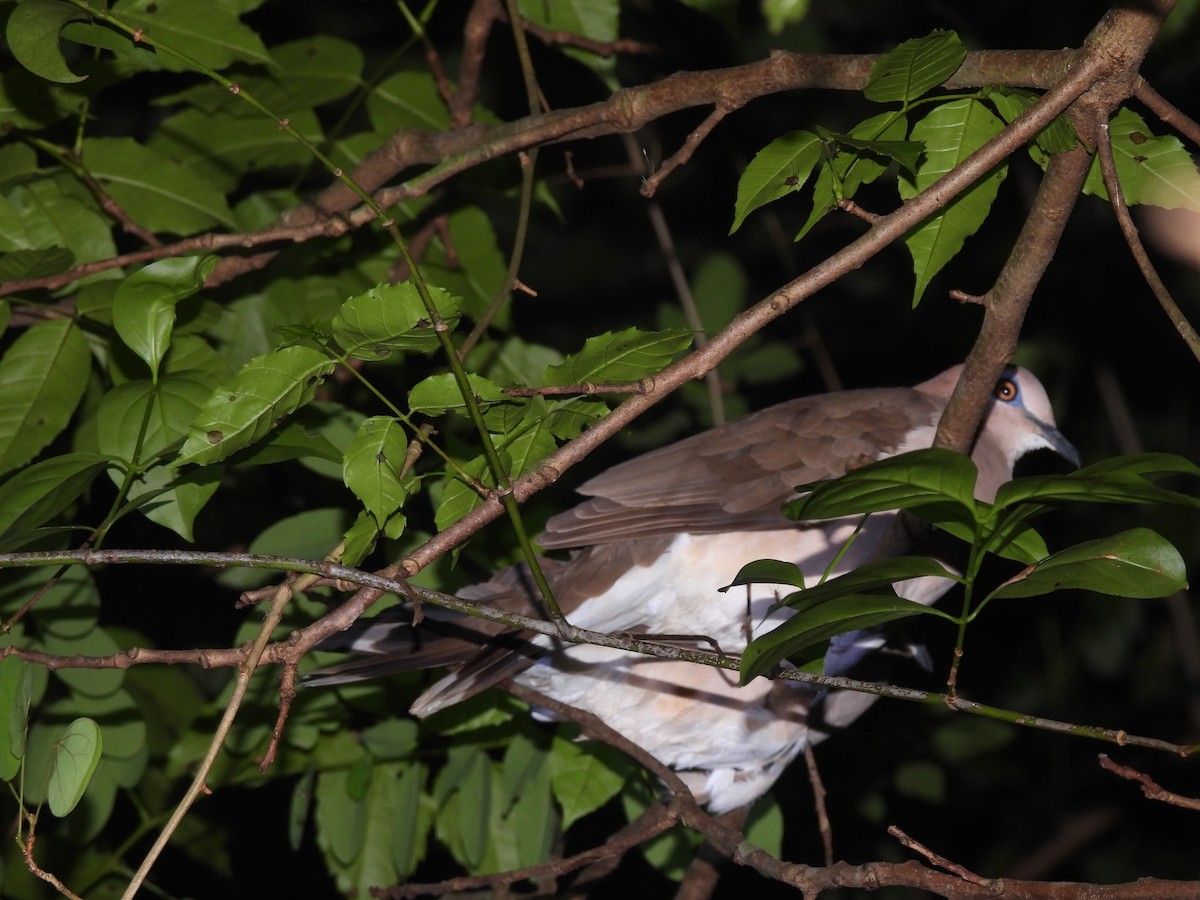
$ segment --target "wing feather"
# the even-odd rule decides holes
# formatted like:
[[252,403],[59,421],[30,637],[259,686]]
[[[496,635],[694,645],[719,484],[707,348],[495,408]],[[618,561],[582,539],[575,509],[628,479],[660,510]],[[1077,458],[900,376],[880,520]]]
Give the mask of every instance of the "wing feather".
[[904,443],[914,429],[935,425],[944,401],[912,388],[884,388],[841,392],[789,401],[622,463],[581,485],[579,492],[592,498],[550,520],[539,542],[548,549],[585,546],[680,533],[717,533],[726,531],[776,529],[788,525],[778,508],[794,496],[796,485],[839,476],[851,465],[891,454]]

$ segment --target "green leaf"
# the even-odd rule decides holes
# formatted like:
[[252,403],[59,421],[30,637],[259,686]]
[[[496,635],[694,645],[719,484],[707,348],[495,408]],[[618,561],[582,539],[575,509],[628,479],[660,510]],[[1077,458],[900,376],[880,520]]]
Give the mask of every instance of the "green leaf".
[[[1131,205],[1142,204],[1169,208],[1185,208],[1200,211],[1200,174],[1191,155],[1175,136],[1156,136],[1137,113],[1122,106],[1110,121],[1109,130],[1117,173],[1126,202]],[[1083,191],[1105,199],[1109,199],[1097,157],[1092,163]]]
[[373,517],[378,527],[382,528],[390,516],[402,505],[415,484],[414,476],[401,477],[407,446],[406,434],[400,422],[393,417],[371,417],[363,422],[346,452],[343,474],[345,483]]
[[74,83],[84,80],[84,76],[75,75],[68,66],[59,45],[60,32],[68,22],[88,19],[88,13],[73,5],[59,0],[28,0],[16,6],[8,21],[6,32],[9,48],[19,63],[36,75],[56,83]]
[[[911,137],[926,142],[926,156],[914,179],[900,178],[899,187],[901,198],[908,200],[933,184],[1004,128],[1003,122],[977,100],[968,98],[945,103],[936,107],[914,126]],[[985,220],[1007,171],[1007,166],[1000,166],[958,197],[948,206],[906,235],[905,242],[913,258],[916,280],[912,305],[917,306],[929,282],[961,249],[967,237],[975,233]]]
[[108,460],[100,455],[88,453],[74,453],[58,456],[27,467],[0,486],[0,546],[11,547],[16,537],[43,524],[63,510],[83,493],[96,475],[108,464]]
[[130,217],[139,224],[153,231],[186,235],[220,226],[233,230],[237,227],[223,193],[200,174],[163,156],[129,138],[92,138],[85,141],[82,156],[87,169]]
[[189,434],[174,465],[193,464],[206,465],[224,459],[236,451],[259,440],[279,424],[282,419],[311,400],[323,379],[333,370],[335,363],[318,351],[304,346],[293,346],[277,350],[248,362],[229,385],[218,389],[205,403],[191,426]]
[[420,792],[424,767],[409,763],[388,763],[375,766],[364,791],[358,796],[352,791],[346,770],[319,773],[316,787],[316,839],[341,892],[348,896],[368,896],[371,888],[394,884],[404,876],[406,867],[414,867],[423,856],[426,837],[431,825],[430,811],[422,806]]
[[47,800],[52,813],[61,818],[70,813],[80,801],[101,757],[102,740],[99,726],[89,718],[82,717],[74,720],[59,737],[54,746],[54,758],[50,776]]
[[[415,286],[409,281],[398,284],[379,284],[364,293],[350,298],[341,307],[332,322],[333,337],[346,353],[354,358],[370,360],[384,358],[395,350],[425,352],[437,349],[439,343],[435,329]],[[448,328],[456,326],[461,299],[438,287],[430,285],[429,290],[435,306]]]
[[[518,0],[518,7],[524,17],[550,31],[576,34],[599,45],[612,44],[619,36],[620,0],[558,0],[549,4],[541,0]],[[586,65],[609,82],[611,88],[616,89],[609,76],[615,71],[615,56],[601,54],[576,47],[568,40],[564,53]]]
[[[350,513],[341,508],[317,507],[275,520],[251,541],[248,553],[262,555],[285,555],[311,559],[321,559],[337,546],[351,518]],[[278,577],[278,573],[269,569],[248,568],[228,568],[217,574],[215,580],[224,587],[235,590],[250,590]]]
[[739,178],[733,223],[729,233],[735,233],[748,214],[765,205],[798,190],[804,185],[820,157],[823,145],[821,139],[811,132],[801,130],[791,132],[773,140],[756,154]]
[[822,645],[839,634],[871,627],[900,619],[923,614],[946,615],[921,604],[898,597],[893,593],[852,594],[827,600],[791,617],[777,628],[758,637],[748,645],[742,657],[740,671],[742,684],[769,672],[784,658],[798,657],[792,661],[804,660],[821,654],[804,653]]
[[43,250],[18,250],[5,253],[0,259],[0,280],[14,280],[43,277],[67,271],[74,265],[75,255],[65,248],[50,248]]
[[581,744],[556,736],[552,745],[550,759],[551,782],[554,795],[563,810],[562,831],[566,830],[581,817],[600,808],[620,791],[626,780],[624,768],[617,761],[619,754],[607,746],[592,742]]
[[[499,436],[498,447],[510,462],[508,473],[513,478],[528,471],[557,448],[558,444],[557,438],[582,429],[584,417],[569,409],[546,413],[544,405],[534,402],[524,407],[523,414],[510,431]],[[600,404],[601,414],[608,409],[604,404]]]
[[[507,292],[507,258],[500,252],[495,231],[486,213],[476,206],[469,206],[451,213],[449,220],[449,247],[453,249],[453,258],[445,258],[433,253],[424,268],[430,280],[461,298],[462,312],[476,319],[482,317],[502,290]],[[503,304],[498,312],[493,311],[492,329],[505,330],[511,326],[511,304]]]
[[470,871],[475,871],[484,858],[488,845],[488,826],[491,813],[492,779],[492,765],[486,754],[478,747],[469,745],[456,745],[449,748],[447,763],[435,781],[434,798],[440,810],[436,823],[438,837],[444,843],[459,862]]
[[156,261],[135,272],[122,282],[113,298],[112,319],[115,329],[125,344],[149,365],[153,376],[157,380],[159,366],[169,346],[176,315],[175,307],[182,300],[194,294],[202,288],[205,280],[219,262],[218,257],[181,257]]
[[40,631],[68,640],[83,637],[96,627],[101,607],[100,593],[89,571],[80,566],[70,568],[46,588],[37,601],[36,613]]
[[1200,509],[1200,499],[1190,493],[1183,493],[1158,487],[1150,482],[1150,478],[1181,474],[1200,476],[1200,468],[1185,458],[1173,454],[1145,453],[1112,458],[1088,466],[1064,476],[1037,476],[1015,479],[999,487],[993,508],[1000,510],[1031,501],[1040,504],[1064,502],[1135,503],[1162,503]]
[[754,803],[747,820],[744,829],[745,840],[777,857],[781,857],[783,852],[784,818],[782,809],[778,801],[772,794],[767,794]]
[[838,147],[859,151],[859,156],[872,155],[882,159],[894,161],[910,173],[915,174],[919,160],[925,149],[924,144],[918,141],[898,140],[860,139],[851,134],[841,134],[818,125],[817,129],[823,141]]
[[96,440],[99,452],[132,465],[140,465],[156,456],[186,435],[203,404],[215,391],[213,380],[203,373],[192,370],[162,377],[156,385],[147,380],[130,381],[114,388],[105,395],[97,412]]
[[966,50],[955,32],[938,30],[925,37],[906,41],[873,63],[870,77],[863,95],[868,99],[879,103],[900,102],[906,105],[945,81],[958,70],[965,58]]
[[[469,513],[484,500],[475,489],[455,474],[446,477],[442,491],[435,510],[435,523],[439,531],[444,530]],[[461,465],[461,469],[469,476],[494,487],[492,475],[486,458],[480,455]]]
[[1168,596],[1187,587],[1186,568],[1181,555],[1171,543],[1150,529],[1137,528],[1109,537],[1085,542],[1051,555],[993,592],[991,598],[1012,598],[1037,596],[1065,589],[1076,589],[1136,599],[1154,599]]
[[293,788],[288,817],[288,844],[293,853],[298,853],[302,845],[312,807],[316,774],[315,769],[310,768],[300,776]]
[[391,75],[372,90],[367,99],[366,107],[375,131],[386,135],[402,128],[414,128],[431,131],[441,131],[449,128],[449,114],[432,78],[426,72],[402,71]]
[[880,588],[889,588],[897,582],[920,577],[935,577],[958,581],[958,577],[932,558],[917,556],[905,556],[866,561],[845,574],[806,588],[798,566],[774,560],[755,561],[743,567],[730,586],[753,584],[773,584],[792,585],[802,589],[784,597],[772,608],[789,607],[800,613],[804,613],[827,601],[854,594],[870,593]]
[[[113,14],[125,23],[142,29],[147,37],[186,54],[201,64],[213,69],[223,69],[235,61],[272,65],[271,58],[255,31],[239,21],[235,10],[228,4],[220,3],[197,5],[189,0],[118,0],[112,7]],[[168,52],[159,52],[159,58],[164,68],[173,71],[192,71],[194,67]]]
[[[831,160],[823,163],[818,170],[813,189],[813,208],[807,220],[794,239],[798,241],[841,200],[853,198],[861,185],[872,183],[887,170],[888,165],[873,153],[854,150],[848,142]],[[853,141],[865,144],[883,143],[903,143],[907,132],[907,121],[899,112],[889,112],[872,116],[852,128],[848,135]]]
[[[1038,95],[1028,90],[1003,86],[993,86],[985,95],[1008,125],[1037,102]],[[1078,141],[1077,135],[1067,116],[1063,114],[1057,117],[1035,137],[1036,146],[1045,154],[1065,153],[1072,149]]]
[[17,339],[0,360],[0,473],[8,472],[26,463],[45,447],[66,427],[82,396],[86,385],[91,359],[86,339],[81,331],[67,318],[36,323]]
[[[64,637],[50,630],[43,634],[41,643],[46,652],[57,655],[70,656],[105,657],[114,656],[122,650],[107,630],[101,627],[94,627],[84,634]],[[95,699],[103,699],[120,690],[125,676],[124,670],[116,668],[63,668],[53,671],[53,676],[69,687],[73,694]]]
[[796,24],[804,20],[809,10],[811,0],[762,0],[762,12],[767,24],[769,32],[773,35],[780,35],[787,26]]
[[115,60],[104,59],[88,61],[81,60],[81,66],[106,75],[105,68],[115,76],[124,77],[142,72],[158,71],[162,68],[155,52],[141,44],[135,42],[127,35],[93,21],[71,23],[62,30],[62,37],[76,43],[110,52]]
[[787,505],[787,514],[797,521],[831,518],[897,509],[916,509],[933,506],[948,512],[952,518],[965,523],[973,523],[976,504],[973,493],[977,474],[974,464],[969,457],[943,449],[932,449],[913,451],[882,459],[835,479],[799,487],[807,494]]
[[[450,411],[464,413],[466,406],[453,373],[442,373],[427,378],[415,385],[409,395],[409,404],[412,414],[423,413],[430,415],[440,415]],[[473,394],[477,401],[485,404],[507,401],[500,387],[486,378],[468,372],[467,377]]]
[[[235,111],[209,112],[197,109],[185,109],[165,121],[157,128],[147,145],[155,153],[204,177],[215,187],[231,191],[245,173],[275,168],[302,166],[313,160],[310,151],[272,120],[255,113],[252,117],[240,108]],[[324,133],[317,116],[310,110],[298,110],[288,116],[289,124],[315,146],[324,143]]]
[[13,189],[6,196],[0,196],[0,251],[64,248],[72,254],[77,264],[111,257],[117,253],[113,240],[111,221],[99,211],[89,198],[86,202],[73,194],[74,188],[64,179],[44,178]]
[[29,680],[25,675],[25,664],[19,657],[10,656],[0,659],[0,781],[11,781],[19,770],[24,752],[25,735],[28,723],[29,696],[28,692]]
[[422,790],[426,776],[425,767],[417,763],[409,763],[403,767],[395,786],[394,842],[392,848],[393,862],[402,880],[410,875],[425,857],[428,838],[434,818],[429,805],[422,802]]
[[609,332],[587,339],[581,351],[566,358],[563,363],[546,367],[544,378],[546,385],[569,385],[589,382],[596,383],[633,381],[662,370],[682,351],[691,344],[692,335],[685,330],[643,331],[633,327],[619,332]]

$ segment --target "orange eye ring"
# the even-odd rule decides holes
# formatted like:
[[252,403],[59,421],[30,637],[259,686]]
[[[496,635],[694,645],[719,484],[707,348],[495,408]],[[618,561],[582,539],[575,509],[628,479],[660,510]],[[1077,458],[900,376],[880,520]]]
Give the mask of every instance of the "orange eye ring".
[[1011,402],[1017,398],[1019,391],[1016,382],[1011,379],[1006,378],[1000,380],[997,384],[994,390],[994,396],[998,399],[1005,402]]

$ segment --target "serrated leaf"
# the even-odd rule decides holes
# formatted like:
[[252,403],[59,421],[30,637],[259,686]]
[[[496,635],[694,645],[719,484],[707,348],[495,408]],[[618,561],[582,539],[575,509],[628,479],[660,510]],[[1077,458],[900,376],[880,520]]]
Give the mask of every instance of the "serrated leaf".
[[176,315],[175,308],[180,301],[193,295],[202,288],[205,280],[219,262],[218,257],[197,257],[165,259],[153,262],[126,278],[118,288],[113,298],[112,309],[113,326],[124,343],[148,364],[156,380],[160,364],[169,346]]
[[[991,87],[987,97],[1007,124],[1010,124],[1037,101],[1038,95],[1028,90],[1003,86]],[[1035,137],[1036,146],[1045,154],[1063,153],[1073,149],[1078,139],[1067,115],[1063,114],[1058,116]]]
[[277,426],[282,419],[311,400],[323,379],[333,370],[335,363],[319,351],[303,346],[293,346],[277,350],[252,360],[245,365],[230,385],[218,389],[205,403],[191,426],[189,434],[174,465],[194,464],[205,465],[219,461],[260,439]]
[[80,717],[67,726],[54,745],[54,758],[50,776],[47,798],[52,813],[61,818],[70,813],[80,801],[100,760],[103,745],[99,726],[90,718]]
[[1154,599],[1168,596],[1187,587],[1185,564],[1178,551],[1171,543],[1150,529],[1136,528],[1110,537],[1084,542],[1051,555],[993,592],[990,598],[1016,598],[1037,596],[1065,589],[1076,589],[1136,599]]
[[509,432],[499,435],[497,444],[510,461],[509,476],[515,477],[528,471],[558,447],[554,427],[556,416],[554,412],[546,412],[543,406],[532,403],[523,408],[524,415]]
[[662,370],[683,350],[691,344],[692,334],[683,330],[647,331],[631,328],[618,332],[609,332],[587,339],[582,350],[569,356],[560,364],[547,367],[544,377],[546,385],[569,385],[590,382],[595,383],[632,381]]
[[842,134],[818,125],[818,132],[823,140],[838,147],[858,151],[860,156],[869,154],[887,160],[894,161],[909,172],[915,174],[920,156],[924,151],[924,146],[920,141],[897,140],[862,139],[849,134]]
[[91,362],[88,346],[82,332],[67,318],[36,323],[18,338],[0,360],[0,473],[8,472],[26,463],[51,442],[67,425],[83,394]]
[[59,46],[60,32],[68,22],[88,19],[88,13],[73,5],[59,0],[28,0],[14,8],[8,22],[6,32],[9,49],[20,64],[38,76],[57,83],[76,83],[84,80],[84,76],[79,76],[70,70]]
[[735,233],[748,214],[765,205],[798,190],[804,185],[820,157],[823,145],[821,139],[811,132],[801,130],[791,132],[773,140],[758,152],[746,167],[739,179],[738,184],[734,218],[729,233]]
[[[443,488],[435,510],[435,523],[439,531],[444,530],[483,502],[483,499],[473,487],[455,475],[448,475],[444,482]],[[465,474],[487,484],[491,484],[491,474],[486,458],[481,455],[460,465]]]
[[59,513],[81,495],[95,477],[108,463],[107,459],[97,454],[85,453],[73,453],[51,458],[22,469],[0,487],[0,546],[11,546],[13,539],[22,533],[38,527]]
[[[912,137],[926,142],[926,156],[914,180],[902,178],[899,183],[900,196],[907,201],[934,183],[1003,129],[1003,123],[976,99],[968,98],[938,105],[913,128]],[[1007,171],[1007,166],[1000,166],[906,236],[905,242],[913,258],[916,280],[913,297],[913,307],[918,304],[929,282],[961,249],[967,237],[975,233],[985,220]]]
[[925,37],[906,41],[874,62],[864,96],[868,99],[879,103],[900,102],[906,105],[948,79],[961,65],[967,52],[955,32],[938,30]]
[[[887,170],[887,165],[870,153],[850,152],[845,148],[819,167],[813,188],[813,207],[807,220],[793,240],[799,241],[819,221],[843,199],[853,198],[860,186],[873,182]],[[869,143],[881,141],[902,142],[907,132],[907,120],[896,111],[870,117],[852,128],[848,135],[854,140]]]
[[[441,373],[424,379],[413,387],[409,395],[409,407],[413,414],[441,415],[447,412],[465,412],[466,405],[453,373]],[[500,402],[507,399],[499,386],[488,379],[468,372],[467,377],[473,396],[482,404]]]
[[400,422],[394,418],[381,416],[367,419],[363,422],[347,450],[343,466],[344,482],[373,517],[378,527],[382,528],[390,516],[402,505],[416,482],[411,475],[402,477],[401,473],[407,448],[406,432]]
[[[436,331],[416,288],[410,281],[397,284],[379,284],[362,294],[349,298],[340,308],[332,322],[333,337],[349,356],[360,359],[382,359],[395,350],[426,352],[436,349],[439,343]],[[449,329],[456,325],[461,299],[438,287],[430,285],[429,290],[435,307]]]
[[[1200,211],[1200,174],[1191,155],[1175,136],[1155,136],[1142,117],[1123,106],[1113,117],[1108,126],[1117,173],[1126,202],[1131,205],[1142,204],[1169,208],[1185,208]],[[1097,157],[1093,161],[1084,185],[1084,191],[1104,199],[1109,199]]]
[[[113,14],[124,22],[143,30],[146,36],[185,53],[203,65],[219,70],[236,61],[267,65],[273,64],[270,56],[255,31],[238,20],[237,11],[227,4],[207,4],[197,5],[189,0],[118,0],[112,7]],[[159,58],[164,68],[173,71],[192,71],[192,66],[168,52],[159,52]]]

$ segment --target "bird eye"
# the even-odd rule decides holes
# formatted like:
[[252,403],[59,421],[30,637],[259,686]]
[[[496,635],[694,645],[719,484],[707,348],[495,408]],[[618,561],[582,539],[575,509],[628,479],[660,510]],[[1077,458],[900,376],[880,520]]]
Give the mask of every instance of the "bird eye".
[[1005,402],[1012,402],[1018,395],[1018,388],[1016,382],[1010,379],[1005,378],[1000,380],[997,384],[994,390],[994,396],[998,399]]

